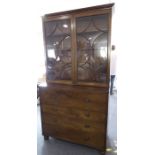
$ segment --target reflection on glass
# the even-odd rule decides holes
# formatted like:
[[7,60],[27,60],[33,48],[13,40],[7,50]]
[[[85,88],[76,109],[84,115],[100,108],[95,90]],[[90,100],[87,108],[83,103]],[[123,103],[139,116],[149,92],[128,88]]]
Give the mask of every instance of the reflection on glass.
[[70,26],[70,20],[66,19],[68,20],[62,20],[50,21],[45,23],[45,37],[46,41],[47,57],[48,57],[47,62],[47,79],[50,80],[71,80],[71,45]]
[[68,28],[68,25],[67,24],[63,24],[64,29],[65,28]]
[[76,29],[77,37],[77,46],[78,66],[78,79],[79,81],[92,82],[104,82],[106,81],[107,71],[107,58],[108,30],[108,17],[105,13],[105,15],[101,15],[85,17],[81,17],[77,18],[76,23],[77,31]]
[[108,57],[107,56],[107,47],[100,47],[100,56],[104,58]]
[[54,58],[55,59],[56,58],[55,54],[55,50],[53,49],[48,49],[48,58]]

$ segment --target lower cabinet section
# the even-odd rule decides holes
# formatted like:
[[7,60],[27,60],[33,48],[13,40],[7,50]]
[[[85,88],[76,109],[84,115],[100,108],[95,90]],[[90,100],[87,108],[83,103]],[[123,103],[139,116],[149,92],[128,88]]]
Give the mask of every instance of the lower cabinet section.
[[107,120],[108,98],[108,93],[102,88],[93,88],[76,86],[72,87],[73,86],[67,86],[51,85],[51,86],[40,88],[40,98],[41,112],[42,128],[42,132],[46,140],[50,136],[56,138],[69,141],[74,143],[81,144],[98,149],[99,150],[104,151],[106,146],[106,134]]
[[44,124],[43,129],[43,135],[53,136],[51,137],[56,138],[57,138],[69,141],[75,143],[81,144],[95,148],[100,150],[104,150],[105,148],[105,134],[104,132],[86,131],[81,130],[77,129],[70,128],[55,124],[51,125],[47,124]]

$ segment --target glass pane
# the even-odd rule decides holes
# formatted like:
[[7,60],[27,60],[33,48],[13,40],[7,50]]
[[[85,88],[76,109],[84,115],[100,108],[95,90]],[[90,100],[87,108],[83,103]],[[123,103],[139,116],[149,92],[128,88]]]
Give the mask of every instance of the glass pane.
[[92,82],[102,82],[106,81],[107,69],[107,49],[108,29],[108,16],[106,15],[96,15],[98,16],[81,17],[77,18],[76,23],[77,31],[76,29],[77,37],[77,41],[78,69],[78,79],[79,81]]
[[71,80],[71,45],[70,26],[70,20],[68,19],[66,20],[61,20],[46,22],[45,25],[45,35],[47,54],[47,79],[50,80]]

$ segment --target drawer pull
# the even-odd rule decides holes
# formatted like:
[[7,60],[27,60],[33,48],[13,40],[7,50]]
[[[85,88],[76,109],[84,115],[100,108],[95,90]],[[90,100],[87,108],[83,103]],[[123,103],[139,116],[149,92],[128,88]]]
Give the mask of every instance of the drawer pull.
[[86,99],[86,102],[89,103],[90,103],[90,99]]
[[90,117],[90,114],[88,113],[85,114],[86,117]]
[[58,104],[58,101],[53,101],[54,104]]
[[91,138],[87,137],[83,139],[86,141],[89,141],[90,139]]
[[56,123],[59,121],[55,120],[52,122]]
[[90,125],[85,125],[85,128],[90,128]]

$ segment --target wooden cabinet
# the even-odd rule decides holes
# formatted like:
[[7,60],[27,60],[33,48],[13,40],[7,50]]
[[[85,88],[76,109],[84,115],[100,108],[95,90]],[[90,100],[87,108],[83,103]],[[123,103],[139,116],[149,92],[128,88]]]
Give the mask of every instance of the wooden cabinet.
[[107,114],[108,108],[109,80],[110,49],[111,47],[110,43],[111,27],[111,16],[113,4],[107,4],[105,5],[92,7],[70,11],[50,14],[43,16],[43,29],[46,60],[46,75],[47,87],[40,87],[41,116],[42,120],[42,132],[46,140],[50,136],[76,143],[85,145],[104,151],[106,143]]

